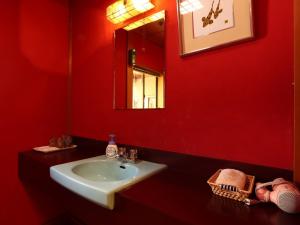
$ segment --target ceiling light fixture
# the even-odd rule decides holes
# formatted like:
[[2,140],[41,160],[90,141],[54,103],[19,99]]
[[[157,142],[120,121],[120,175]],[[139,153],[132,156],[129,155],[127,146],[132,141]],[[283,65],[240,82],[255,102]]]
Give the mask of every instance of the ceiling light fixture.
[[116,24],[120,23],[139,14],[147,11],[153,8],[154,8],[154,6],[151,2],[151,0],[119,0],[114,3],[108,6],[106,12],[107,19],[113,23]]
[[122,29],[124,29],[128,31],[135,29],[139,27],[147,24],[153,22],[157,21],[164,18],[165,16],[165,12],[164,10],[159,12],[142,19],[132,23],[127,26]]

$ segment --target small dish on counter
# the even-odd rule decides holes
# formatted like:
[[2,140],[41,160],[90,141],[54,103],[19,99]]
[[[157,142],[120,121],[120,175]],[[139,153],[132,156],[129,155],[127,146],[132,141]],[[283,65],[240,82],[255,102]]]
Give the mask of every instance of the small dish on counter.
[[77,147],[77,145],[72,145],[70,146],[61,148],[52,146],[46,146],[34,147],[33,150],[45,153],[53,152],[58,151],[70,149],[73,149]]

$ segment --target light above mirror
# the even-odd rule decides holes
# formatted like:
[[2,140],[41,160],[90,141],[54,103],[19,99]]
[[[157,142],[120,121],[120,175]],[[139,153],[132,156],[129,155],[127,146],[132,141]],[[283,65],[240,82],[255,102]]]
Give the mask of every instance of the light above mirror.
[[154,6],[151,2],[151,0],[119,0],[107,7],[106,14],[108,20],[115,24],[121,23],[122,22],[139,14],[147,11],[153,8],[154,8]]
[[162,11],[132,23],[125,27],[115,31],[114,86],[114,109],[151,109],[164,108],[165,104],[165,100],[164,96],[165,90],[165,12]]
[[160,12],[154,14],[142,19],[132,23],[123,28],[124,29],[128,31],[132,30],[147,24],[150,23],[161,20],[162,18],[163,20],[165,16],[165,12],[164,11],[160,11]]

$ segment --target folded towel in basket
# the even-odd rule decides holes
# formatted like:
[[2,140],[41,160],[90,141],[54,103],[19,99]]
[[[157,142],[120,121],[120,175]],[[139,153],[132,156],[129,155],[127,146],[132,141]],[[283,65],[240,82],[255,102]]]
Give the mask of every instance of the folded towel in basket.
[[245,186],[246,182],[246,174],[238,170],[232,169],[222,169],[222,170],[219,175],[215,182],[217,184],[222,185],[220,184],[226,185],[230,185],[235,187],[239,189],[239,190],[243,190]]

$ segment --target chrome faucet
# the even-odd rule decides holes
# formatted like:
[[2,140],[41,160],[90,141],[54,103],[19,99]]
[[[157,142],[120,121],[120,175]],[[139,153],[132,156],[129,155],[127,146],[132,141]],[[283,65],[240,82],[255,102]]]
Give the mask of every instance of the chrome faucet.
[[122,147],[118,148],[118,150],[117,159],[123,164],[128,162],[128,154],[126,150],[126,148]]
[[129,160],[134,163],[136,163],[138,158],[138,150],[136,149],[130,149],[129,154]]
[[132,163],[136,163],[137,159],[137,149],[130,149],[129,154],[128,153],[125,147],[122,147],[118,148],[118,150],[117,159],[124,164],[125,163],[131,162]]

